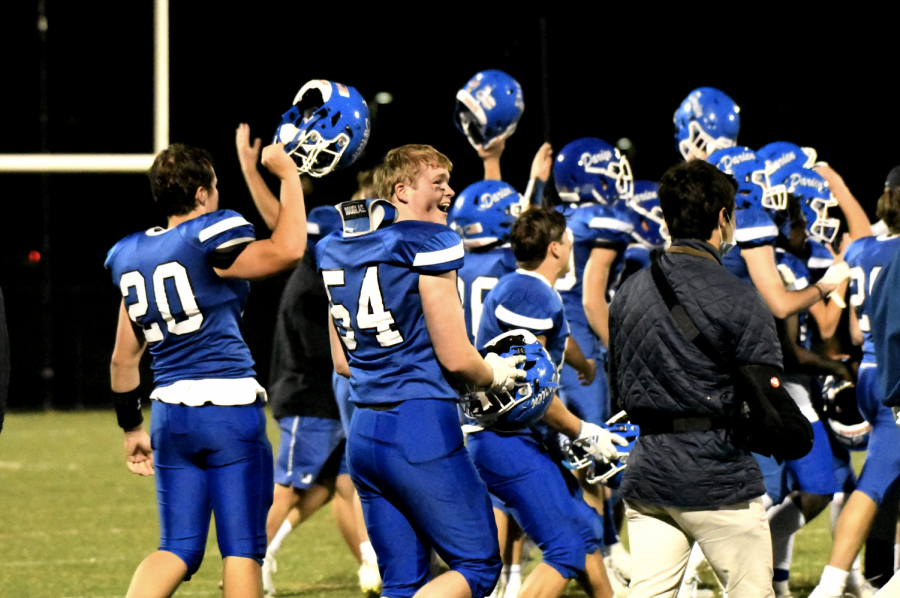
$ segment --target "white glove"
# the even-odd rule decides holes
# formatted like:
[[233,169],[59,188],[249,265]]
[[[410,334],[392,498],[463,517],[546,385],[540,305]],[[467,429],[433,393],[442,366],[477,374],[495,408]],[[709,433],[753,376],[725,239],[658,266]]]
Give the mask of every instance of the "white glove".
[[613,461],[618,457],[618,453],[614,445],[627,446],[629,441],[619,436],[611,433],[607,430],[595,424],[582,421],[578,437],[572,442],[577,446],[583,449],[591,456],[606,463]]
[[503,390],[509,391],[513,388],[517,379],[523,379],[526,375],[526,371],[517,369],[516,365],[525,361],[525,355],[517,355],[512,357],[504,358],[495,353],[488,353],[484,358],[484,362],[490,366],[493,372],[493,381],[488,390],[494,391]]
[[850,277],[850,266],[845,262],[840,262],[829,267],[823,276],[816,282],[828,285],[836,285]]

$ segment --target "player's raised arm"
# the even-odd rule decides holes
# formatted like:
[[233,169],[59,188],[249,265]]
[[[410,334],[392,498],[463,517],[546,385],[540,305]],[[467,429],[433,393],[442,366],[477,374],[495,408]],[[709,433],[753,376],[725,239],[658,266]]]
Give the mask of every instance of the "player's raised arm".
[[228,269],[216,269],[217,275],[228,278],[257,279],[267,277],[296,266],[302,258],[306,249],[307,238],[305,206],[302,188],[294,161],[285,153],[283,144],[277,143],[263,149],[262,164],[281,180],[281,207],[274,229],[270,238],[249,243]]
[[827,164],[823,164],[813,169],[828,182],[831,191],[847,221],[850,236],[852,240],[873,235],[871,225],[865,212],[859,203],[850,191],[842,177]]
[[145,476],[154,474],[153,455],[149,435],[143,430],[142,423],[139,364],[147,344],[143,338],[139,339],[129,318],[123,300],[120,306],[115,345],[110,366],[110,376],[118,423],[125,433],[125,453],[127,467],[134,473]]
[[256,167],[260,156],[261,141],[258,137],[250,144],[250,127],[245,123],[241,123],[236,131],[236,148],[242,173],[256,207],[269,229],[274,230],[281,207],[277,199],[271,191]]

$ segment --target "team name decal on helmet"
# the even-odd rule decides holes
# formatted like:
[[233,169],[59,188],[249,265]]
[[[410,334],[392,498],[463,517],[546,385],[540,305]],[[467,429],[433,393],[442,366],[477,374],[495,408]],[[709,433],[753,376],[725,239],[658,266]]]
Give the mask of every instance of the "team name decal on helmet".
[[828,209],[837,206],[838,202],[833,196],[826,180],[815,171],[804,168],[797,168],[786,172],[782,169],[783,182],[788,192],[798,198],[807,224],[807,231],[812,238],[824,243],[832,243],[836,237],[840,227],[840,219],[828,216]]
[[634,181],[629,163],[626,157],[620,155],[619,150],[602,139],[586,137],[570,142],[557,154],[553,170],[557,191],[561,199],[568,202],[592,201],[610,205],[621,199],[628,199],[634,192]]
[[369,112],[366,102],[355,88],[324,80],[312,80],[305,84],[296,95],[293,105],[283,116],[275,135],[274,142],[285,143],[285,150],[297,163],[298,171],[317,178],[350,165],[357,160],[364,150],[370,134]]
[[464,245],[469,249],[507,242],[511,228],[516,219],[527,207],[527,201],[509,184],[501,181],[485,180],[473,184],[466,188],[458,195],[448,216],[448,223],[463,239]]
[[524,103],[522,89],[518,82],[505,72],[497,70],[488,70],[477,73],[456,95],[457,101],[454,112],[454,121],[458,129],[465,134],[471,145],[478,150],[488,146],[495,141],[506,139],[513,134],[524,110]]

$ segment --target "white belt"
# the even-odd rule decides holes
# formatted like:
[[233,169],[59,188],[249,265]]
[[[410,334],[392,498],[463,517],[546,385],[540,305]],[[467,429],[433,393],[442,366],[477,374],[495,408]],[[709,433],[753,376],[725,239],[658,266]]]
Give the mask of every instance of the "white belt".
[[231,406],[253,404],[257,399],[258,395],[262,393],[263,401],[267,402],[266,392],[254,378],[218,379],[182,380],[166,386],[155,388],[149,397],[169,404],[181,404],[189,406],[201,406],[207,403],[220,406]]

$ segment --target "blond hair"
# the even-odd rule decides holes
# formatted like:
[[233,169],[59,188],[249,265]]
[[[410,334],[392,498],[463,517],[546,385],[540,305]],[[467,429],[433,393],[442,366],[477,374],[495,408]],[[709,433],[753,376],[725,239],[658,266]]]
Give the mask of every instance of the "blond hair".
[[452,172],[452,164],[446,156],[429,145],[417,144],[408,144],[389,151],[384,160],[377,168],[374,175],[374,181],[379,197],[390,200],[397,184],[404,183],[415,188],[416,179],[422,167],[445,168]]

